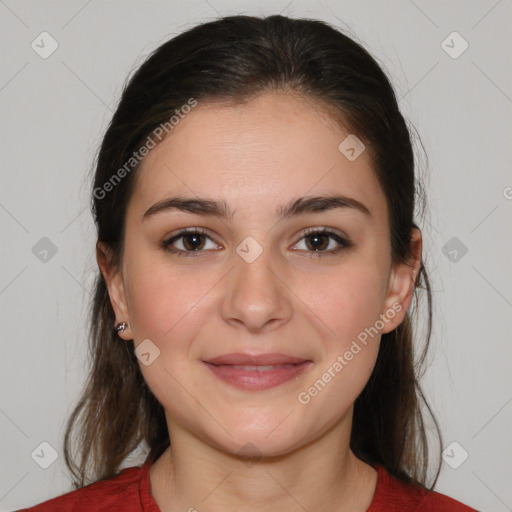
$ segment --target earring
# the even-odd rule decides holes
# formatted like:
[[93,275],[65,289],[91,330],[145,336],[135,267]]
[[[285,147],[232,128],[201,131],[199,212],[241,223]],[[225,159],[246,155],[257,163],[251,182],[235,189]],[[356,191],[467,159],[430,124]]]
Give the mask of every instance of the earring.
[[124,332],[124,331],[127,327],[127,323],[125,322],[121,322],[123,323],[118,324],[115,328],[117,332],[117,333]]

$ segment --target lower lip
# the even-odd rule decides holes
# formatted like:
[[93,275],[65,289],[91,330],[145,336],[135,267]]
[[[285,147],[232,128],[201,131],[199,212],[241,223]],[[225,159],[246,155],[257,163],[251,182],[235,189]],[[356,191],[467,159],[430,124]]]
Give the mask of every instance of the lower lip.
[[204,364],[220,379],[238,388],[246,390],[265,390],[282,384],[290,380],[304,372],[312,363],[312,361],[306,361],[298,364],[278,366],[275,369],[264,371],[240,369],[236,369],[231,365],[215,365],[203,361]]

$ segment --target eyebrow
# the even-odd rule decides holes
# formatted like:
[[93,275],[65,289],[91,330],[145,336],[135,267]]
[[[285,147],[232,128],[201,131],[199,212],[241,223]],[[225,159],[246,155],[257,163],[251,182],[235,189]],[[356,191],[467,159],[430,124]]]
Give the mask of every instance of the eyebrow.
[[[276,209],[276,215],[279,220],[309,213],[316,213],[329,211],[337,209],[352,209],[361,213],[368,217],[371,217],[371,212],[363,203],[353,198],[341,195],[335,195],[331,196],[306,196],[295,199]],[[190,198],[177,196],[164,199],[151,206],[143,215],[143,221],[155,215],[166,211],[175,210],[206,216],[213,216],[226,219],[232,219],[235,212],[231,210],[226,202],[196,197]]]

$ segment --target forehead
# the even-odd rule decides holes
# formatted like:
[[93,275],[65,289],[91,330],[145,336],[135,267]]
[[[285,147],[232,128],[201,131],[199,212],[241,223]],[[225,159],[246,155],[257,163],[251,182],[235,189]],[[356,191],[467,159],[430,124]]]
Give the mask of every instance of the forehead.
[[339,126],[320,105],[311,100],[285,93],[269,92],[260,95],[243,104],[235,104],[216,101],[201,102],[182,118],[169,135],[145,157],[136,173],[136,183],[129,209],[142,213],[154,203],[175,194],[223,199],[236,211],[248,216],[263,210],[271,212],[289,199],[306,195],[344,194],[363,202],[372,211],[372,218],[386,218],[387,210],[384,197],[373,171],[367,151],[351,162],[338,148],[350,133]]

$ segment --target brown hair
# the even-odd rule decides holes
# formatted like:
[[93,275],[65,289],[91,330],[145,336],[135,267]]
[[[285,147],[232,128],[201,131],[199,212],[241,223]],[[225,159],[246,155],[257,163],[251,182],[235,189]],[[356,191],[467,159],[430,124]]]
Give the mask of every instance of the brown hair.
[[[231,16],[196,26],[166,42],[151,54],[125,85],[119,104],[106,132],[97,157],[92,198],[92,210],[100,242],[106,243],[112,253],[112,266],[118,267],[122,259],[126,207],[131,196],[137,165],[130,172],[118,173],[150,136],[190,99],[243,101],[268,90],[290,91],[328,107],[345,127],[365,142],[372,156],[373,168],[388,202],[392,262],[411,262],[411,230],[417,226],[413,221],[416,195],[424,200],[420,184],[415,179],[414,154],[407,125],[400,112],[393,88],[379,65],[361,45],[325,22],[274,15],[269,17]],[[114,476],[127,456],[143,441],[148,445],[150,460],[155,461],[170,444],[163,408],[146,385],[134,353],[133,341],[122,343],[114,329],[115,318],[104,278],[98,270],[90,315],[90,347],[91,369],[80,400],[68,420],[64,444],[65,460],[78,488],[89,482]],[[432,417],[439,441],[439,428],[421,392],[418,372],[427,353],[432,327],[432,299],[428,276],[422,259],[416,287],[426,291],[428,303],[428,331],[424,347],[415,365],[412,320],[409,312],[397,329],[383,335],[375,368],[365,388],[355,402],[351,446],[356,456],[369,463],[379,463],[400,480],[425,484],[428,470],[428,446],[422,410],[424,405]],[[75,437],[79,447],[76,462],[71,442]],[[438,463],[434,484],[441,470]]]

